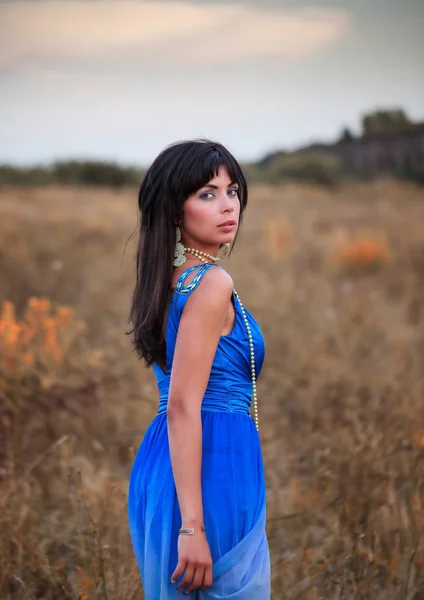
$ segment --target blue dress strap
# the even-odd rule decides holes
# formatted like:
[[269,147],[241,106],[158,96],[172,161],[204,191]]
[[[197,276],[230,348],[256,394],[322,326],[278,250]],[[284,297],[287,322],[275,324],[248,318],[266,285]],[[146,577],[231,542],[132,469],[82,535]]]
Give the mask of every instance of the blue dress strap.
[[[181,273],[176,286],[175,291],[182,294],[187,294],[191,292],[196,288],[206,272],[213,267],[221,267],[217,264],[212,262],[213,263],[207,263],[195,265],[186,269]],[[190,273],[198,268],[199,270],[193,278],[191,282],[184,286],[184,282]]]

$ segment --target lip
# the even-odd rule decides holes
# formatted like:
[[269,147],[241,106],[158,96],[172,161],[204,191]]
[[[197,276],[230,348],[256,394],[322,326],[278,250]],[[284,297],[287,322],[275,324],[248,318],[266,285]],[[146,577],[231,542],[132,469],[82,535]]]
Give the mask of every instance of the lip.
[[236,225],[236,222],[234,220],[231,220],[227,221],[217,226],[219,227],[231,227]]

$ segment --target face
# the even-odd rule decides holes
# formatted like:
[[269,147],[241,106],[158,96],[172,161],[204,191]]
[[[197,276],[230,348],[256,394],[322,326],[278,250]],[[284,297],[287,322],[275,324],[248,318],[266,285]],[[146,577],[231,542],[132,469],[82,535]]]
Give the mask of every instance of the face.
[[[215,255],[221,244],[231,242],[234,238],[239,225],[240,205],[238,194],[238,184],[231,181],[225,166],[221,166],[217,175],[204,186],[186,199],[183,206],[184,212],[183,221],[179,225],[182,237],[182,242],[188,247],[193,247]],[[221,225],[229,220],[234,223],[228,228]]]

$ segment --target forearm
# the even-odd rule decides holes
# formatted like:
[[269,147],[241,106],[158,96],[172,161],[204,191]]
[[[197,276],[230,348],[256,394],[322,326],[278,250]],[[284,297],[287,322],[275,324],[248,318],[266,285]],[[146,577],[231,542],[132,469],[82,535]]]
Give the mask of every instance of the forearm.
[[170,408],[168,405],[167,416],[168,434],[170,453],[173,472],[182,520],[182,527],[196,527],[203,525],[203,510],[201,484],[202,450],[202,425],[200,411],[192,410],[186,410],[182,408]]

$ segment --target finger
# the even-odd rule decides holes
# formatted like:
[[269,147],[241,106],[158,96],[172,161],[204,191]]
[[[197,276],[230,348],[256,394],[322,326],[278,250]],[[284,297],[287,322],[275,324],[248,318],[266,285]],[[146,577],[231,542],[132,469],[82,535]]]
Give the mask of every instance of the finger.
[[212,566],[206,568],[204,573],[203,582],[200,589],[204,589],[212,585],[213,579]]
[[191,592],[198,589],[202,585],[204,574],[204,567],[200,567],[198,566],[195,571],[192,582],[191,583],[186,589],[187,594],[188,593],[192,593]]
[[188,563],[186,567],[183,579],[182,579],[178,585],[177,589],[181,589],[185,590],[187,586],[191,583],[194,574],[195,568],[193,564]]
[[182,574],[187,564],[185,561],[180,560],[178,563],[176,568],[173,573],[171,577],[171,582],[174,583]]

